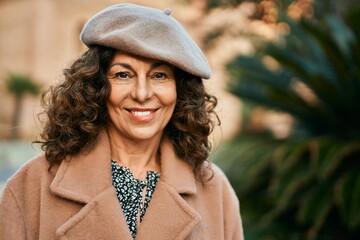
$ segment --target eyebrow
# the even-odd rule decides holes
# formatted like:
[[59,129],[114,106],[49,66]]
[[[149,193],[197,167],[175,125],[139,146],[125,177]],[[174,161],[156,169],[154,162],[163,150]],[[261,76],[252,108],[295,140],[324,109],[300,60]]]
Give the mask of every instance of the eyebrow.
[[[164,65],[165,66],[169,67],[172,70],[174,70],[174,67],[171,65],[165,62],[159,61],[160,62],[155,62],[151,64],[150,70],[152,70],[159,67]],[[114,66],[119,65],[123,67],[132,71],[134,71],[133,67],[129,64],[127,63],[117,62],[115,63],[114,63],[110,65],[109,69],[113,67]]]
[[117,62],[112,64],[109,66],[109,70],[110,69],[114,66],[119,65],[123,67],[128,69],[133,70],[132,66],[131,65],[126,63]]

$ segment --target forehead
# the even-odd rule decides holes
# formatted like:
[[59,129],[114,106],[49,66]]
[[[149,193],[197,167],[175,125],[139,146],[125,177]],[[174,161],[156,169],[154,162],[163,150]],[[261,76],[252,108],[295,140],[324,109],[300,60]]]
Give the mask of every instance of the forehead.
[[171,68],[172,70],[173,68],[174,67],[170,64],[160,60],[148,58],[121,51],[117,51],[114,56],[110,64],[110,68],[113,64],[120,63],[126,63],[131,65],[144,64],[149,65],[153,65],[155,64],[161,66],[166,66]]

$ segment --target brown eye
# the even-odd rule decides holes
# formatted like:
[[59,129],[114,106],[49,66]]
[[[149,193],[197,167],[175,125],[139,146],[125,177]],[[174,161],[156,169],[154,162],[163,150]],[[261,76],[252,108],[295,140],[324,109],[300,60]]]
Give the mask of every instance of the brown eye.
[[153,77],[155,79],[165,79],[169,77],[164,73],[160,72],[159,73],[155,73]]
[[122,79],[126,79],[130,78],[130,75],[126,72],[119,72],[115,74],[115,78]]

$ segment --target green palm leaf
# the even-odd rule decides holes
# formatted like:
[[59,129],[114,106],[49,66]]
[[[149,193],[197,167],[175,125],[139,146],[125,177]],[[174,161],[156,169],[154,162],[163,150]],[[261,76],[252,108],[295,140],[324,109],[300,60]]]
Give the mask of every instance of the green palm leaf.
[[[273,109],[291,114],[294,118],[291,132],[287,139],[279,140],[269,135],[260,134],[245,127],[246,135],[242,132],[234,139],[223,146],[226,151],[221,151],[215,158],[224,159],[224,170],[233,184],[242,204],[244,217],[248,231],[259,239],[360,239],[360,115],[360,23],[360,8],[357,17],[353,15],[345,20],[335,14],[323,12],[315,14],[318,18],[303,18],[299,20],[290,19],[286,14],[279,12],[282,19],[290,28],[290,34],[282,36],[275,41],[265,43],[251,56],[238,56],[227,66],[231,77],[229,87],[230,92],[244,100],[245,106],[250,102],[259,106]],[[269,66],[267,59],[272,59],[276,64]],[[244,122],[248,123],[252,117],[247,117]],[[321,6],[317,0],[315,10]],[[245,113],[251,115],[251,110]],[[262,133],[267,132],[265,128]]]
[[337,191],[336,199],[339,206],[340,210],[343,220],[350,229],[356,229],[360,224],[360,175],[358,169],[343,174],[339,180],[336,185],[336,193]]
[[316,239],[319,231],[325,223],[326,219],[329,214],[334,203],[331,199],[333,199],[334,192],[333,189],[333,185],[329,182],[324,182],[311,189],[303,198],[300,203],[299,209],[297,213],[297,219],[300,223],[305,224],[309,224],[313,226],[309,229],[308,234],[309,239]]

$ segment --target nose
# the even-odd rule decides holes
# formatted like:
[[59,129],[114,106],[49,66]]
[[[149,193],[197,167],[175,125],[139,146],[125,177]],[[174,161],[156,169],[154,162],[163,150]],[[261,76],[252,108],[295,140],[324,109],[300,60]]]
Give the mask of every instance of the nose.
[[151,84],[147,81],[147,77],[145,76],[139,76],[132,90],[132,95],[131,93],[132,98],[133,98],[139,102],[145,102],[152,97],[153,93],[153,90]]

